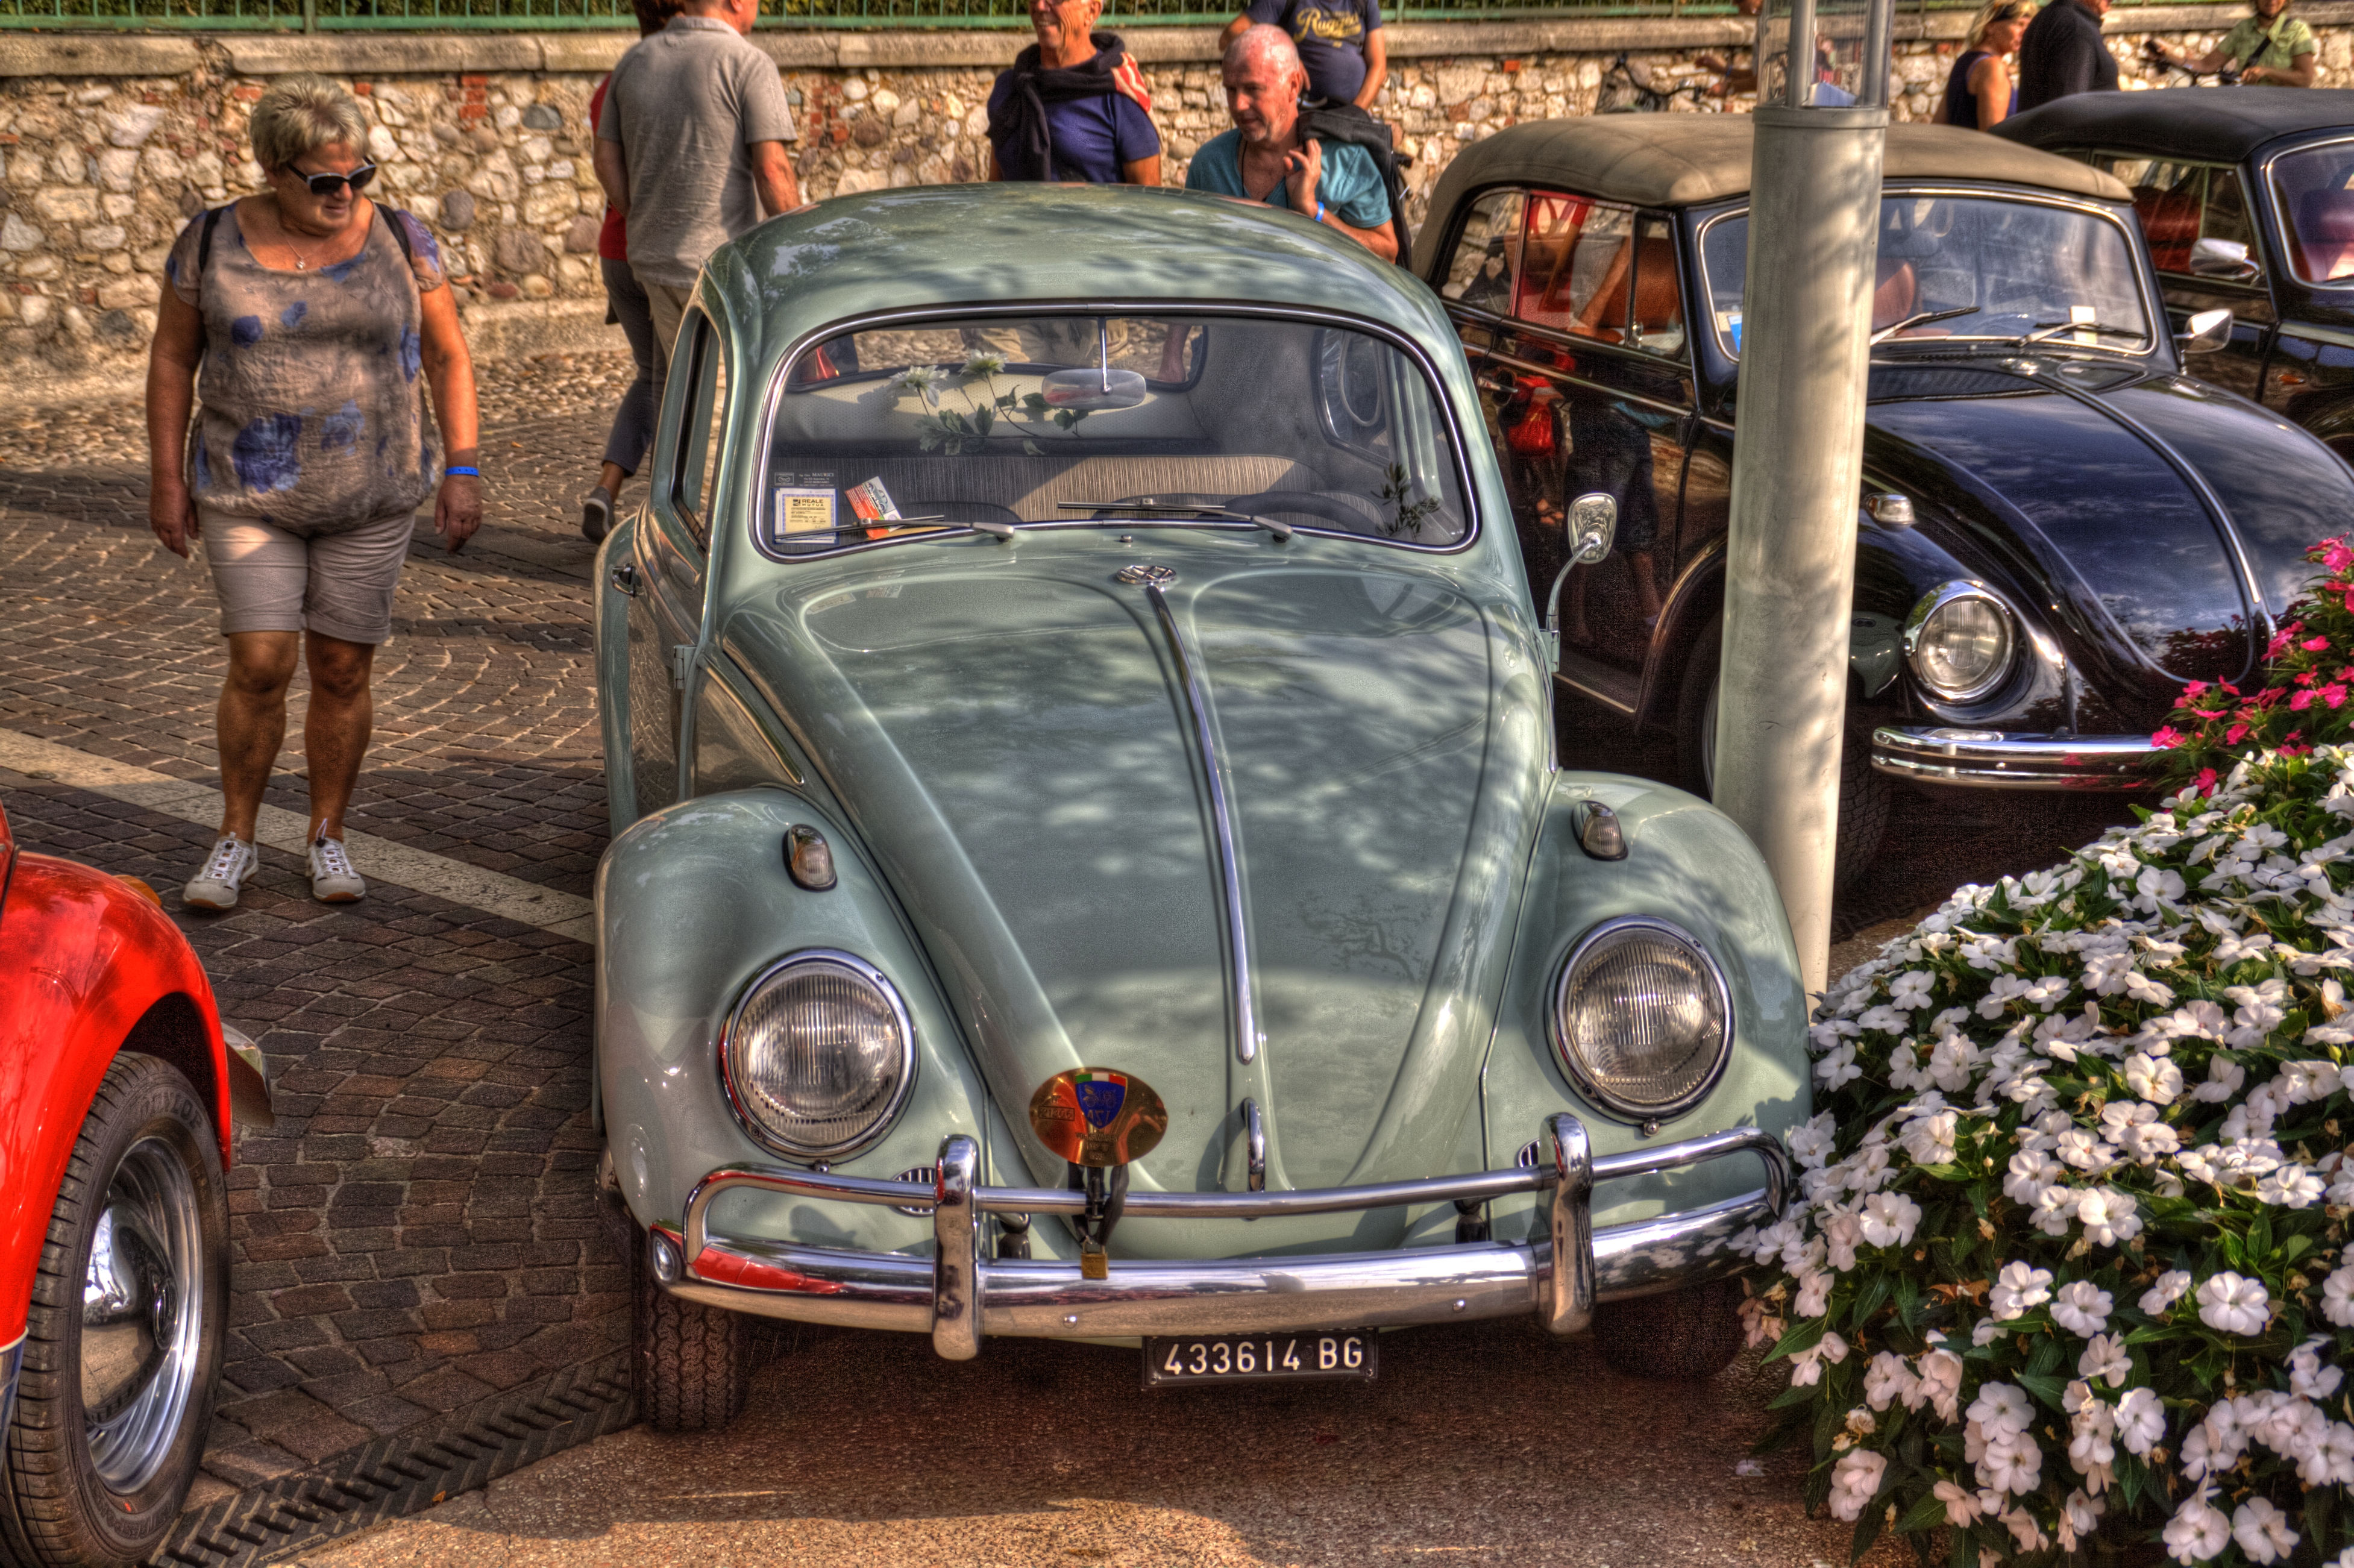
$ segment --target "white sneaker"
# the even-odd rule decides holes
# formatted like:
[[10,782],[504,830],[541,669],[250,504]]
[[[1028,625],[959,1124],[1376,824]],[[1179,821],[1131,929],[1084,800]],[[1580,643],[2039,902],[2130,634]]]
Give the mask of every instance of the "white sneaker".
[[329,903],[351,903],[366,897],[366,886],[353,866],[343,842],[322,834],[309,845],[309,865],[314,899]]
[[231,835],[219,838],[201,872],[184,887],[184,903],[194,907],[223,911],[234,908],[238,904],[242,882],[258,867],[258,849],[251,843]]

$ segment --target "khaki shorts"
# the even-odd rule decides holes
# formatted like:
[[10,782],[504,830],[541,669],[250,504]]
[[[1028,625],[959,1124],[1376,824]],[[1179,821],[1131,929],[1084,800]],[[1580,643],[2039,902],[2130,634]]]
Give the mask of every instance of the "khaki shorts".
[[381,644],[390,638],[393,599],[414,529],[414,514],[408,510],[343,533],[303,538],[272,524],[200,507],[201,539],[221,605],[222,635],[251,631],[314,631],[337,640],[366,645]]

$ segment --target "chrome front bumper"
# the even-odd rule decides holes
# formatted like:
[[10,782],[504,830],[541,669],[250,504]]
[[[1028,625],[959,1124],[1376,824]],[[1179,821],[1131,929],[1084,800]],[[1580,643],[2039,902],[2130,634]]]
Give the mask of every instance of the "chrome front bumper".
[[1883,726],[1873,731],[1872,766],[1881,772],[1921,781],[2006,789],[2061,790],[2127,790],[2147,787],[2153,747],[2147,736],[2055,736],[1956,727]]
[[[1597,1302],[1640,1296],[1728,1273],[1739,1265],[1726,1245],[1737,1233],[1777,1219],[1789,1192],[1789,1163],[1778,1138],[1753,1128],[1595,1159],[1582,1123],[1565,1113],[1545,1122],[1552,1158],[1532,1167],[1352,1188],[1243,1193],[1129,1192],[1123,1212],[1130,1217],[1234,1218],[1339,1213],[1553,1192],[1546,1240],[1519,1245],[1488,1242],[1371,1253],[1245,1259],[1112,1261],[1107,1280],[1085,1280],[1076,1263],[984,1258],[982,1214],[1079,1214],[1086,1200],[1077,1191],[979,1186],[977,1142],[960,1134],[943,1141],[933,1186],[778,1169],[723,1169],[708,1174],[689,1196],[683,1230],[658,1224],[650,1242],[653,1277],[671,1294],[712,1307],[790,1319],[928,1333],[942,1357],[970,1360],[986,1334],[1086,1339],[1389,1327],[1535,1312],[1559,1335],[1585,1330]],[[705,1215],[721,1192],[747,1188],[808,1198],[929,1210],[934,1220],[935,1256],[853,1252],[710,1234]],[[1761,1159],[1766,1185],[1732,1200],[1595,1233],[1590,1216],[1593,1184],[1748,1153]]]

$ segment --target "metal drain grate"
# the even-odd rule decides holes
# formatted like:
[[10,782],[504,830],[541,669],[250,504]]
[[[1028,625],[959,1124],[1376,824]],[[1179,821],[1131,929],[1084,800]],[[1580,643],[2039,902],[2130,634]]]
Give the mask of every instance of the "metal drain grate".
[[378,1440],[310,1469],[243,1492],[181,1520],[145,1568],[241,1568],[274,1562],[301,1549],[423,1510],[542,1458],[635,1422],[627,1351],[518,1388],[453,1414],[440,1428]]

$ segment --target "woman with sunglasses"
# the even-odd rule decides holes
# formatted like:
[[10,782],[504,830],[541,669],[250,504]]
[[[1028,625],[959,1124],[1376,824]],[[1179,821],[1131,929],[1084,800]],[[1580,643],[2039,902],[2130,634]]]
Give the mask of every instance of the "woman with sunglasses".
[[[217,747],[225,806],[217,843],[184,893],[191,907],[230,909],[256,865],[255,819],[284,736],[287,695],[298,662],[307,665],[312,688],[302,732],[310,789],[309,870],[315,898],[349,903],[366,892],[344,844],[344,819],[371,734],[373,652],[390,635],[392,602],[419,506],[435,493],[435,528],[454,554],[481,524],[476,397],[470,358],[434,240],[420,222],[363,196],[376,172],[363,156],[368,127],[355,99],[322,76],[283,77],[253,105],[251,149],[270,188],[192,220],[168,257],[147,383],[152,529],[164,546],[185,557],[200,539],[220,603],[229,665],[217,706]],[[191,440],[192,389],[202,397]]]

